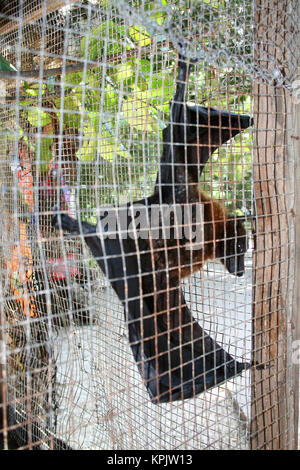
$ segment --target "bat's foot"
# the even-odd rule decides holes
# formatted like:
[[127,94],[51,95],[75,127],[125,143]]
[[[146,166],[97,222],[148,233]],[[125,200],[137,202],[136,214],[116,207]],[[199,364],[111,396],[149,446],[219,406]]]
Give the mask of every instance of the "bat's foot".
[[265,370],[270,368],[271,366],[271,364],[260,363],[256,361],[254,362],[252,362],[252,366],[257,370]]
[[[186,56],[187,46],[188,48],[187,43],[183,42],[178,42],[178,44],[181,49],[181,53],[179,53],[179,60],[186,62],[187,60]],[[189,59],[189,63],[192,64],[194,64],[198,62],[198,58],[194,57],[190,57]]]

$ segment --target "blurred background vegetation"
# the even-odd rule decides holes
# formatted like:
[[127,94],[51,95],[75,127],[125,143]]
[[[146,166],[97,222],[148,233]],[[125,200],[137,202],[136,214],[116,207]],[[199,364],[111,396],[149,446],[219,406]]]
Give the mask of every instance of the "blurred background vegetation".
[[[40,138],[28,143],[31,147],[31,152],[35,154],[36,170],[41,176],[48,174],[53,157],[53,141],[55,133],[51,125],[51,114],[34,103],[40,97],[50,99],[59,128],[67,136],[75,136],[79,143],[72,158],[78,168],[76,179],[71,182],[84,216],[90,219],[94,217],[94,208],[100,205],[126,202],[129,196],[134,199],[151,194],[162,149],[162,130],[168,124],[169,102],[175,92],[176,62],[176,53],[165,37],[156,38],[155,56],[153,52],[154,40],[144,27],[137,25],[127,25],[116,15],[103,14],[100,22],[98,17],[94,27],[77,41],[78,55],[89,64],[95,62],[95,66],[83,67],[82,71],[65,75],[62,95],[55,83],[55,77],[49,77],[44,84],[26,82],[20,101],[21,115],[30,127],[41,133]],[[202,177],[203,189],[216,198],[224,200],[230,209],[244,212],[251,210],[251,132],[245,132],[230,145],[224,146],[214,154]],[[250,81],[236,66],[226,66],[218,69],[203,60],[197,64],[190,77],[189,84],[188,100],[204,106],[251,114]],[[212,0],[202,0],[202,6],[208,4],[209,23],[219,25],[227,21],[224,31],[232,41],[232,49],[251,56],[244,40],[245,16],[251,17],[251,11],[245,11],[245,2],[241,2],[244,10],[239,12],[240,2],[236,1],[237,16],[229,25],[225,13],[226,1],[218,2],[216,17],[212,17]],[[153,19],[159,24],[165,21],[164,14],[153,10]],[[210,47],[220,48],[220,34],[215,44],[212,36],[207,37]],[[149,1],[142,6],[151,12],[154,2]],[[24,129],[19,130],[27,139]],[[224,5],[224,18],[222,18],[222,5]],[[203,9],[200,15],[206,15]]]

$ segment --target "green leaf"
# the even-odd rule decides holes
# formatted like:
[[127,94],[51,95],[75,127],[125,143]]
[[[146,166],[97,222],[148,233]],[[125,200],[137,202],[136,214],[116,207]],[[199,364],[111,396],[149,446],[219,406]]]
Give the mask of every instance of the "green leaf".
[[151,37],[147,31],[145,29],[138,26],[133,26],[129,28],[130,34],[130,35],[134,41],[134,42],[138,43],[139,46],[146,46],[150,44],[151,42]]
[[159,11],[155,13],[150,16],[156,21],[158,25],[162,25],[166,20],[167,18],[167,14],[165,12]]
[[119,95],[109,83],[105,88],[104,102],[106,108],[111,109],[116,105],[118,101]]
[[78,153],[78,158],[82,161],[88,162],[89,161],[94,161],[98,151],[100,152],[101,158],[108,161],[113,161],[117,154],[118,155],[126,158],[131,157],[129,153],[121,143],[116,142],[115,133],[113,128],[110,123],[105,123],[100,127],[100,117],[98,112],[88,112],[84,127],[84,141],[82,146]]
[[66,125],[72,129],[79,129],[80,125],[80,117],[79,113],[80,107],[80,102],[77,96],[75,95],[69,95],[64,98],[63,110],[64,109],[63,117],[64,121],[64,125]]
[[[103,50],[107,41],[107,45],[108,43],[107,52],[108,54],[119,53],[122,51],[122,45],[121,40],[126,40],[123,26],[118,25],[111,20],[107,20],[100,25],[96,28],[91,31],[89,37],[84,36],[81,41],[81,53],[84,58],[85,52],[87,46],[87,53],[90,60],[95,60],[103,55]],[[129,50],[133,45],[128,44]],[[86,42],[87,38],[89,41],[86,46]]]
[[[38,96],[39,94],[40,89],[40,85],[39,84],[35,84],[31,86],[30,87],[26,81],[24,84],[24,86],[25,92],[31,96]],[[46,84],[43,84],[42,87],[42,93],[43,95],[47,87]]]
[[85,140],[79,151],[77,152],[77,156],[80,161],[84,161],[86,162],[90,161],[94,161],[97,153],[97,142],[94,138],[90,140]]
[[133,71],[132,67],[130,63],[123,63],[125,64],[120,64],[117,68],[115,75],[118,82],[122,82],[127,81],[133,77]]
[[32,108],[28,110],[27,111],[27,118],[31,125],[35,127],[41,126],[42,127],[47,126],[45,125],[50,124],[51,121],[49,115],[45,112],[37,108]]
[[131,127],[135,128],[140,131],[144,132],[149,131],[153,131],[153,127],[156,125],[150,113],[150,107],[148,103],[142,100],[135,96],[128,96],[126,100],[124,98],[122,109],[123,114],[125,119]]
[[[48,171],[49,162],[51,161],[53,155],[52,154],[52,144],[53,140],[48,137],[41,137],[39,150],[40,150],[39,158],[40,164],[40,170],[42,173]],[[38,145],[36,142],[35,149],[35,153],[38,157]]]
[[0,70],[3,71],[16,71],[17,69],[2,56],[0,54]]

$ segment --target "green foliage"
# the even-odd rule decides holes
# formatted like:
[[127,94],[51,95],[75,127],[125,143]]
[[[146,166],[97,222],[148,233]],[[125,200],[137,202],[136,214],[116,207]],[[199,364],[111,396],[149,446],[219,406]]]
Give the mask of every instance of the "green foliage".
[[47,126],[45,125],[50,124],[50,119],[49,115],[45,112],[37,108],[30,108],[28,109],[27,110],[27,118],[30,124],[34,127],[38,127],[39,125],[42,127]]
[[48,166],[53,156],[52,153],[52,141],[53,140],[48,137],[41,137],[39,143],[39,147],[37,143],[36,142],[34,150],[36,155],[36,156],[40,163],[39,168],[41,172],[42,173],[43,173],[47,172],[48,168]]
[[42,94],[44,93],[47,88],[46,84],[42,84],[41,88],[40,85],[39,83],[30,85],[26,82],[25,81],[24,86],[25,92],[29,95],[35,97],[39,95],[40,91],[40,89],[42,90]]
[[0,71],[16,71],[15,67],[7,61],[4,57],[0,55]]
[[[126,33],[124,26],[118,24],[111,20],[107,20],[97,27],[92,30],[89,36],[84,36],[81,41],[81,48],[82,56],[84,57],[88,55],[89,60],[95,60],[102,57],[105,48],[107,54],[111,55],[121,53],[123,45],[129,50],[135,46]],[[132,35],[136,34],[139,40],[144,40],[144,35],[133,28],[129,28],[132,29]]]
[[[169,102],[173,95],[175,86],[174,78],[175,55],[166,47],[158,53],[154,60],[145,54],[138,55],[139,50],[150,45],[153,39],[144,27],[132,24],[128,26],[106,18],[81,39],[81,55],[86,60],[103,62],[109,56],[114,56],[113,66],[96,66],[86,71],[66,75],[64,102],[59,98],[52,100],[57,110],[63,109],[63,113],[57,113],[58,120],[63,117],[63,126],[67,133],[82,136],[82,143],[76,157],[80,162],[80,176],[81,188],[79,198],[81,206],[89,211],[90,218],[94,217],[93,207],[97,206],[95,198],[99,198],[98,203],[106,204],[125,198],[134,183],[137,197],[141,186],[154,184],[158,158],[161,153],[162,130],[168,118]],[[232,144],[213,155],[212,162],[208,164],[202,177],[203,187],[216,198],[226,199],[231,210],[239,210],[245,206],[245,199],[251,197],[251,167],[250,134],[244,133],[242,138],[243,146],[238,146],[239,138]],[[218,72],[206,63],[202,63],[200,68],[191,74],[189,82],[189,99],[200,104],[250,113],[250,84],[241,82],[241,77],[227,69]],[[248,53],[240,26],[242,22],[237,14],[235,23],[227,25],[226,40],[234,50],[243,50],[244,56]],[[32,127],[45,126],[51,121],[48,114],[30,105],[30,101],[24,99],[24,114]],[[46,171],[51,157],[51,138],[41,138],[39,153],[41,171]],[[203,0],[203,4],[207,3],[212,13],[211,22],[227,22],[224,8],[224,19],[222,11],[225,1]],[[165,13],[157,13],[152,2],[142,3],[143,7],[154,13],[152,18],[160,24],[166,20]],[[38,96],[40,89],[39,85],[26,86],[25,91],[29,98]],[[55,91],[50,78],[42,89],[42,93]],[[135,55],[129,53],[126,62],[124,51],[136,51]],[[215,3],[218,8],[217,15],[211,8]],[[94,187],[102,187],[104,191],[94,192]],[[219,48],[219,41],[214,45],[209,47]],[[138,6],[141,1],[132,2]],[[3,64],[0,56],[0,70]],[[240,8],[237,1],[237,13]],[[118,188],[117,195],[113,188]]]

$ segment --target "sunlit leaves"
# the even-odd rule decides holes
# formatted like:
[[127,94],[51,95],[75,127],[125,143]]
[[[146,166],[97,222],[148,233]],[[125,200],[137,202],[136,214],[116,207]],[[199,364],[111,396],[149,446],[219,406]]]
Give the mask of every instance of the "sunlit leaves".
[[45,112],[38,108],[31,108],[27,110],[27,118],[29,122],[32,126],[36,127],[40,126],[43,127],[50,123],[50,119],[49,115]]
[[131,49],[134,45],[126,35],[124,26],[121,26],[111,20],[106,20],[97,27],[91,30],[90,34],[83,37],[81,41],[81,53],[83,57],[87,56],[91,60],[95,60],[102,57],[104,52],[106,55],[115,54],[122,52],[122,45],[127,49]]
[[78,158],[82,161],[88,162],[96,160],[98,154],[103,159],[112,162],[117,155],[128,158],[130,156],[124,145],[120,141],[116,139],[115,133],[113,128],[109,123],[101,122],[99,113],[93,112],[88,112],[86,118],[84,128],[83,143],[78,152]]
[[35,153],[37,157],[36,160],[39,161],[39,168],[42,173],[47,171],[49,167],[49,163],[53,157],[52,150],[52,144],[53,140],[48,137],[41,137],[38,144],[38,142],[36,142],[35,147]]
[[133,41],[138,45],[142,47],[145,46],[149,45],[151,42],[151,37],[144,28],[142,28],[138,26],[133,26],[129,28],[130,32],[130,35]]
[[[154,169],[159,157],[158,143],[160,132],[168,122],[169,102],[174,94],[175,55],[163,36],[152,36],[143,26],[132,23],[126,24],[103,16],[100,24],[95,24],[81,39],[81,56],[83,61],[92,61],[84,71],[65,76],[65,96],[53,99],[60,126],[69,133],[79,136],[80,147],[76,154],[83,166],[96,166],[108,188],[117,181],[120,188],[128,189],[129,169],[134,168],[134,181],[149,182],[155,173]],[[215,68],[207,62],[200,62],[192,72],[189,79],[188,99],[199,104],[240,112],[250,112],[250,85],[244,83],[240,74],[226,63],[223,67]],[[251,189],[251,167],[250,134],[244,132],[241,138],[237,137],[232,145],[234,152],[225,147],[215,154],[207,166],[205,177],[213,187],[213,195],[233,200],[237,195],[240,200],[243,192]],[[244,21],[237,16],[232,24],[225,18],[224,1],[200,0],[196,2],[203,11],[203,20],[211,25],[212,34],[217,27],[220,36],[203,34],[201,47],[219,50],[223,41],[216,41],[216,37],[226,40],[227,48],[245,52],[244,30],[238,25]],[[33,127],[44,126],[50,122],[49,114],[32,105],[47,90],[48,95],[55,92],[54,85],[47,82],[42,88],[35,84],[24,86],[27,100],[23,101],[24,115]],[[46,169],[51,153],[52,138],[41,137],[40,146],[35,146],[36,159],[40,161],[42,171]],[[149,12],[149,17],[160,26],[167,18],[166,11],[158,11],[153,2],[140,2],[136,0],[135,5]],[[196,9],[191,7],[191,13],[200,16]],[[109,188],[103,198],[110,199]],[[164,7],[168,6],[167,0],[161,0]],[[155,39],[157,46],[152,49],[152,44]],[[155,56],[149,55],[155,51]]]
[[41,84],[33,84],[29,86],[27,82],[25,82],[24,85],[25,92],[29,95],[33,96],[34,97],[39,95],[41,89],[41,93],[42,95],[45,91],[47,87],[46,84],[42,84],[42,86],[39,85]]
[[[68,126],[71,129],[79,129],[81,119],[79,111],[80,111],[80,101],[76,95],[74,95],[70,94],[64,98],[63,107],[64,112],[63,113],[63,117],[64,125]],[[60,103],[61,102],[57,103],[57,109],[61,109]]]
[[129,124],[129,125],[138,130],[144,132],[149,131],[153,131],[154,122],[152,117],[149,111],[149,104],[142,100],[137,97],[132,96],[128,96],[123,102],[122,110],[124,117]]

